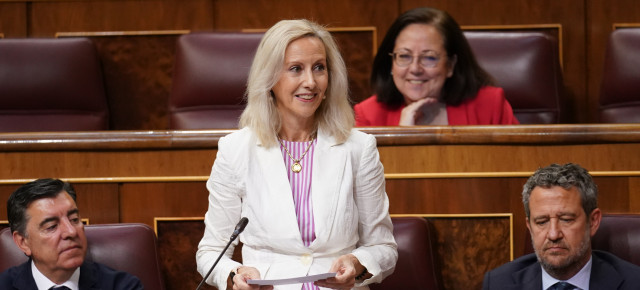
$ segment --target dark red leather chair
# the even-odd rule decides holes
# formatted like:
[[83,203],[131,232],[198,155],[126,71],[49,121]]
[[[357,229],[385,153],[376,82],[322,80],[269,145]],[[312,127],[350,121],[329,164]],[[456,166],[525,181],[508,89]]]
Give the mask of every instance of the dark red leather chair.
[[370,284],[371,290],[394,289],[442,289],[443,283],[440,274],[434,249],[436,245],[434,230],[431,224],[425,219],[421,217],[392,217],[392,221],[394,228],[393,233],[398,246],[398,260],[393,274],[386,278],[379,284]]
[[27,39],[0,39],[0,132],[53,131],[75,131],[104,130],[108,129],[108,110],[104,83],[100,64],[94,44],[87,38],[45,39],[25,38]]
[[238,128],[238,119],[245,106],[243,100],[249,71],[256,50],[262,37],[263,33],[237,33],[226,32],[222,33],[192,33],[181,36],[177,42],[176,54],[172,89],[169,102],[170,120],[169,129],[221,129]]
[[623,28],[613,31],[610,35],[604,62],[603,75],[600,96],[599,121],[603,123],[640,123],[640,28]]
[[[604,214],[599,229],[592,238],[592,249],[610,252],[620,258],[640,266],[640,232],[640,215],[634,214]],[[525,246],[525,253],[533,253],[533,248],[529,238]]]
[[480,65],[494,77],[498,86],[504,89],[506,97],[511,105],[515,115],[521,124],[550,124],[567,122],[566,117],[566,102],[564,94],[564,86],[561,68],[559,60],[558,45],[556,39],[544,33],[531,31],[524,32],[480,31],[464,31],[465,35]]
[[[87,259],[103,264],[117,270],[124,271],[136,276],[141,280],[145,289],[165,289],[161,273],[159,261],[157,254],[157,243],[155,234],[151,228],[144,224],[125,223],[121,224],[102,224],[85,226],[85,232],[88,242]],[[29,260],[20,249],[14,244],[10,228],[0,229],[0,272]]]

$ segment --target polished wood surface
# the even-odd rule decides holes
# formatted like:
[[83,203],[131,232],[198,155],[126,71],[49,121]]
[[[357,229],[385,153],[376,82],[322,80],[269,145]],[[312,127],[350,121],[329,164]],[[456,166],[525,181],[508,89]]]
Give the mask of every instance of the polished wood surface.
[[[376,136],[381,159],[384,167],[392,214],[453,214],[512,213],[514,217],[514,252],[516,257],[522,253],[526,232],[523,223],[524,217],[519,195],[524,181],[536,168],[553,163],[575,162],[583,165],[595,176],[601,191],[601,206],[605,212],[640,212],[640,199],[632,193],[640,191],[640,125],[620,124],[616,125],[487,126],[403,127],[361,128]],[[0,198],[5,199],[18,184],[40,177],[56,177],[68,180],[80,187],[79,192],[92,192],[89,198],[80,197],[79,202],[87,216],[97,223],[108,222],[140,222],[151,224],[156,216],[201,216],[206,210],[206,190],[204,186],[215,157],[218,140],[233,130],[207,130],[203,131],[116,131],[92,132],[2,133],[0,138]],[[6,217],[6,212],[0,212],[0,219]]]

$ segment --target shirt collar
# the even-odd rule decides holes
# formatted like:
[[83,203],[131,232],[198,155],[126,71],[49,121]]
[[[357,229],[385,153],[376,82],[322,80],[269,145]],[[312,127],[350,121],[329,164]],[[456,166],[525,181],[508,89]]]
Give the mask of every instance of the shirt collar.
[[[569,283],[575,286],[580,289],[585,290],[589,290],[589,286],[590,276],[592,265],[592,256],[588,261],[578,273],[569,279],[564,281]],[[554,278],[550,275],[542,267],[542,290],[547,289],[556,283],[564,280],[559,280]]]
[[32,259],[31,263],[31,267],[32,275],[35,281],[38,290],[47,290],[54,286],[65,286],[73,290],[79,290],[79,286],[80,268],[78,267],[74,272],[68,281],[60,285],[56,284],[49,279],[42,273],[37,268],[34,261]]

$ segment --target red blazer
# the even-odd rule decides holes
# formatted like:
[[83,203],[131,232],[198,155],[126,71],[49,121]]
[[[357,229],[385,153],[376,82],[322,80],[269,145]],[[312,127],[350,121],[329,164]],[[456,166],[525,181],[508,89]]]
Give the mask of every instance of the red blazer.
[[[512,107],[505,98],[503,89],[498,87],[486,86],[481,88],[475,98],[468,100],[457,106],[446,106],[448,121],[449,125],[482,125],[505,124],[519,124],[513,113]],[[355,105],[354,110],[355,110],[356,126],[397,126],[399,123],[401,112],[405,105],[396,108],[392,108],[382,103],[378,102],[375,95]]]

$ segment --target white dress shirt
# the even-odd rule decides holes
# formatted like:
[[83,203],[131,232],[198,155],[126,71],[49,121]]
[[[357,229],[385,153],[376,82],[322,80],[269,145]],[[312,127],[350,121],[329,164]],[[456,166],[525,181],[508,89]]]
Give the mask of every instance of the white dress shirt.
[[32,275],[39,290],[48,290],[52,287],[57,286],[65,286],[72,290],[79,290],[79,286],[80,268],[78,267],[74,272],[68,281],[62,284],[56,284],[49,279],[37,269],[33,260],[32,259],[31,265]]
[[583,267],[576,275],[567,280],[559,280],[554,278],[550,275],[542,267],[542,281],[543,285],[542,289],[545,290],[553,285],[558,282],[568,282],[578,288],[575,289],[585,290],[589,290],[589,284],[592,265],[592,256],[589,260]]

